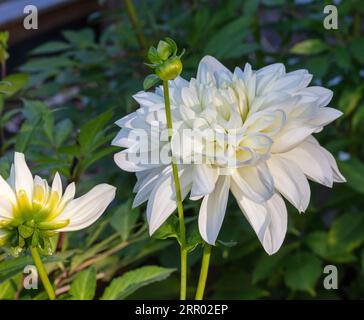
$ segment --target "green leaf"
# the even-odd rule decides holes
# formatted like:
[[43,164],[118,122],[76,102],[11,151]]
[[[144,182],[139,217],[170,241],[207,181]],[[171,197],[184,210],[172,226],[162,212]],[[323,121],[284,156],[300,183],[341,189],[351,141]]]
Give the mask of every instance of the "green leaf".
[[97,135],[101,131],[102,131],[112,117],[112,111],[110,110],[103,113],[89,121],[80,128],[80,132],[78,138],[79,143],[81,147],[83,153],[86,155],[93,150],[94,145],[94,141]]
[[4,78],[2,82],[0,84],[0,92],[5,94],[6,99],[7,98],[12,96],[22,89],[27,83],[29,79],[29,78],[28,74],[24,73],[17,73],[8,76]]
[[336,252],[341,253],[350,252],[355,249],[359,247],[364,241],[364,215],[360,212],[354,212],[350,213],[346,213],[335,220],[328,234],[328,243],[330,247],[334,247]]
[[172,38],[166,37],[165,40],[170,46],[171,47],[172,55],[177,55],[177,52],[178,48],[176,43]]
[[[242,16],[235,20],[223,26],[217,33],[213,34],[211,38],[208,41],[205,48],[205,53],[213,55],[218,58],[236,57],[237,46],[244,45],[244,40],[248,32],[251,21],[251,17]],[[235,39],[232,41],[226,41],[226,39]],[[232,51],[234,53],[232,56]]]
[[188,228],[187,232],[186,245],[187,252],[192,252],[199,244],[203,244],[204,242],[200,234],[198,226],[198,225],[197,221],[196,223],[192,223],[192,225]]
[[50,112],[43,115],[43,128],[44,132],[49,140],[53,145],[54,141],[54,117],[52,113]]
[[80,300],[92,300],[94,297],[96,290],[96,271],[94,267],[91,267],[79,273],[73,281],[71,285],[71,288],[69,292],[75,299]]
[[361,38],[355,39],[349,47],[350,51],[356,60],[362,64],[364,64],[364,54],[363,56],[364,48],[364,39],[362,36]]
[[326,55],[320,56],[322,55],[319,56],[311,57],[307,59],[306,66],[309,71],[313,73],[316,78],[322,79],[327,73],[329,69],[330,63],[330,61]]
[[143,86],[144,90],[148,90],[157,84],[157,83],[162,80],[155,74],[150,74],[145,78],[143,82]]
[[137,220],[140,214],[139,209],[137,208],[131,209],[131,201],[129,201],[123,204],[122,204],[115,210],[110,221],[111,226],[120,234],[123,241],[125,241],[128,239],[133,227],[134,227]]
[[343,111],[344,115],[347,116],[353,112],[354,112],[363,96],[363,85],[359,85],[361,86],[353,87],[355,88],[346,89],[341,95],[338,102],[338,106],[341,111]]
[[58,147],[60,147],[63,143],[71,134],[73,129],[73,125],[70,119],[65,119],[56,124],[55,129],[55,145]]
[[253,283],[257,283],[259,281],[267,278],[274,273],[275,273],[278,268],[282,267],[282,262],[284,258],[298,246],[298,243],[294,243],[289,245],[285,245],[275,254],[270,256],[265,254],[263,254],[256,264],[253,272],[252,279]]
[[335,61],[339,67],[345,70],[349,70],[350,69],[352,64],[350,54],[347,49],[348,48],[342,47],[337,47],[335,51]]
[[27,72],[47,72],[51,74],[53,74],[49,71],[53,71],[54,73],[59,72],[60,69],[62,69],[74,66],[76,62],[69,58],[69,57],[61,55],[55,55],[57,56],[48,57],[34,58],[25,64],[21,66],[21,70]]
[[15,150],[19,152],[24,152],[30,142],[32,136],[37,125],[39,125],[39,121],[35,123],[36,125],[32,125],[26,122],[24,123],[23,123],[19,132],[17,135],[16,140]]
[[20,274],[4,282],[0,283],[0,300],[7,300],[14,299],[14,296],[17,291],[18,287],[18,284],[21,279],[21,278]]
[[[33,261],[31,257],[29,256],[20,256],[22,257],[13,258],[0,262],[0,283],[7,280],[17,274],[23,271],[24,269],[27,265],[32,265]],[[44,264],[53,263],[56,261],[62,261],[62,260],[56,257],[50,257],[48,258],[43,259]]]
[[294,45],[290,50],[291,53],[299,55],[311,55],[321,53],[327,50],[328,48],[327,44],[325,44],[322,40],[318,39],[308,39]]
[[291,290],[296,291],[307,291],[310,295],[315,296],[315,288],[316,284],[322,273],[321,262],[316,256],[311,253],[301,251],[289,256],[285,262],[285,268],[286,268],[284,276],[285,283]]
[[87,159],[84,163],[83,168],[85,170],[94,163],[103,158],[113,153],[115,153],[119,151],[119,148],[114,146],[109,146],[111,147],[104,147],[97,151],[92,153]]
[[68,43],[60,41],[52,41],[48,42],[39,46],[30,52],[34,55],[43,54],[50,54],[59,52],[64,51],[70,48],[72,47],[68,44]]
[[176,215],[171,215],[154,233],[152,236],[155,239],[159,239],[176,238],[179,242],[179,221]]
[[16,137],[16,144],[15,149],[20,152],[24,152],[29,144],[34,133],[39,127],[41,123],[42,119],[49,115],[50,112],[48,108],[43,102],[34,100],[29,100],[23,99],[24,106],[23,111],[24,117],[25,115],[26,121],[22,125],[20,130]]
[[158,52],[156,48],[152,46],[152,47],[149,48],[147,56],[149,61],[153,64],[157,64],[162,62],[161,58],[159,57]]
[[307,246],[316,254],[320,257],[326,260],[335,262],[340,263],[346,263],[355,262],[356,259],[354,255],[348,252],[346,252],[334,245],[329,245],[328,238],[328,233],[323,231],[318,231],[316,232],[312,232],[305,236],[304,241]]
[[71,43],[81,48],[93,47],[95,44],[95,35],[92,29],[88,28],[86,28],[79,31],[65,31],[63,32],[63,36]]
[[354,190],[360,193],[364,194],[364,183],[363,185],[364,177],[364,164],[358,159],[353,157],[345,161],[339,162],[338,163],[341,171],[347,180],[347,185]]
[[175,269],[164,268],[157,266],[146,266],[135,270],[127,272],[122,276],[113,280],[109,286],[105,290],[100,300],[120,300],[124,299],[131,294],[137,290],[142,287],[150,284],[154,282],[161,281],[167,278]]
[[362,124],[363,126],[364,118],[364,103],[361,103],[358,107],[354,114],[353,113],[352,121],[352,125],[354,130],[357,130]]

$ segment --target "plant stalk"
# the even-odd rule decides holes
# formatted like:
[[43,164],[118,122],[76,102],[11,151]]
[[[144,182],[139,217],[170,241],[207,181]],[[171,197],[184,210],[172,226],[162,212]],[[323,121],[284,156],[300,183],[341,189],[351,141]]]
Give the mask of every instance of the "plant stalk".
[[124,0],[125,9],[126,9],[128,17],[137,37],[138,42],[143,54],[146,52],[147,47],[147,43],[143,33],[141,32],[140,27],[140,22],[136,13],[132,0]]
[[35,247],[30,247],[29,249],[38,272],[41,279],[44,287],[48,295],[50,300],[55,300],[56,296],[52,286],[50,282],[46,271],[44,266],[42,262],[37,248]]
[[[178,171],[178,167],[176,161],[172,153],[172,170],[175,188],[176,194],[178,215],[179,219],[181,256],[181,275],[180,298],[182,300],[186,300],[187,284],[187,260],[186,237],[186,229],[185,227],[184,216],[182,198],[179,178]],[[172,132],[173,128],[170,103],[168,81],[163,81],[164,95],[166,113],[166,117],[168,130],[168,136],[169,142],[171,142]]]
[[197,290],[196,293],[195,300],[201,300],[203,299],[208,273],[210,258],[211,256],[212,246],[206,243],[204,245],[203,255],[200,273]]
[[6,62],[4,60],[1,64],[1,77],[3,80],[6,76],[7,72],[6,66]]

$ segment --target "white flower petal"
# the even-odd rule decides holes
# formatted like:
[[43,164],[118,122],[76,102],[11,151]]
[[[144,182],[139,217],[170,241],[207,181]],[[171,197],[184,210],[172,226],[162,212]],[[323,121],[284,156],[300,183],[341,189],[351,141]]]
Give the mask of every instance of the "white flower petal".
[[224,74],[232,75],[232,73],[222,64],[216,59],[214,57],[210,56],[205,56],[200,62],[197,73],[197,80],[202,83],[207,84],[214,80],[212,77],[219,73],[226,73]]
[[339,118],[343,113],[340,111],[336,109],[327,107],[319,108],[319,110],[317,116],[309,122],[314,125],[321,126],[319,127],[325,126],[330,123]]
[[218,236],[225,214],[228,200],[230,184],[230,176],[220,176],[216,183],[215,190],[211,193],[203,198],[203,200],[200,209],[198,221],[199,225],[199,230],[202,237],[208,244],[214,245]]
[[12,162],[10,170],[10,174],[7,180],[7,182],[11,188],[15,191],[15,172],[14,165]]
[[310,126],[302,124],[292,124],[292,123],[288,126],[284,127],[280,133],[275,137],[271,150],[272,153],[282,153],[291,150],[301,143],[314,132],[317,126]]
[[96,186],[87,193],[80,197],[69,202],[64,210],[56,219],[56,221],[60,221],[64,220],[69,219],[70,221],[69,225],[59,230],[57,230],[61,232],[66,231],[71,231],[80,230],[85,228],[89,226],[97,220],[104,212],[108,206],[112,201],[115,197],[116,188],[110,185],[106,184],[101,184]]
[[256,202],[261,203],[266,201],[271,198],[274,193],[274,184],[273,179],[269,170],[266,164],[264,163],[255,166],[248,166],[242,167],[236,170],[232,176],[233,181],[236,185],[236,188],[239,188],[244,195],[250,199]]
[[3,220],[9,220],[13,218],[13,203],[8,200],[8,199],[0,197],[0,221]]
[[338,183],[342,183],[347,181],[346,180],[339,170],[335,159],[330,152],[329,152],[325,149],[321,147],[321,150],[322,152],[326,157],[331,167],[333,175],[333,181]]
[[126,128],[122,128],[117,135],[113,140],[111,144],[111,145],[116,146],[127,148],[131,147],[138,142],[137,141],[136,139],[132,139],[130,136],[131,129]]
[[4,198],[14,204],[16,203],[16,197],[13,190],[7,182],[0,176],[0,198]]
[[285,68],[284,64],[280,63],[276,63],[269,65],[257,70],[257,76],[261,77],[270,75],[271,74],[277,74],[281,76],[283,76],[285,73]]
[[33,178],[31,172],[26,164],[24,154],[16,152],[15,151],[14,158],[15,181],[15,188],[17,195],[21,189],[22,190],[27,194],[28,200],[31,200],[33,195],[33,183],[34,185]]
[[321,107],[325,107],[331,100],[333,96],[333,92],[330,90],[322,87],[316,86],[311,86],[300,90],[299,94],[305,95],[305,94],[319,98],[318,102],[318,106]]
[[269,168],[274,180],[274,184],[276,189],[290,202],[301,212],[305,211],[309,203],[310,197],[310,188],[307,180],[305,176],[299,167],[295,163],[288,160],[278,155],[273,155],[267,162]]
[[246,198],[239,188],[232,186],[231,190],[236,199],[241,210],[257,235],[267,253],[271,255],[278,251],[282,244],[287,230],[287,210],[283,200],[279,194],[275,193],[270,200],[263,204],[259,204]]
[[132,207],[134,208],[140,205],[149,199],[151,193],[158,183],[168,174],[170,174],[171,170],[171,166],[170,166],[161,171],[159,169],[148,171],[149,173],[141,183],[138,188],[138,191],[134,199]]
[[314,181],[329,187],[332,187],[333,183],[333,174],[331,166],[328,160],[326,154],[322,151],[324,150],[320,145],[311,143],[307,140],[302,143],[293,149],[288,152],[280,154],[280,156],[296,164],[308,178]]
[[69,184],[65,190],[64,194],[59,203],[58,208],[62,208],[63,209],[70,201],[74,199],[76,189],[75,184],[73,181],[71,184]]
[[212,165],[198,164],[194,165],[193,172],[193,180],[191,192],[190,197],[191,199],[198,198],[205,195],[210,194],[214,190],[216,182],[218,178],[218,169],[210,167]]
[[[117,165],[122,169],[129,172],[133,172],[142,171],[148,169],[148,166],[150,169],[150,165],[140,163],[141,161],[141,156],[139,159],[139,163],[130,160],[131,155],[128,152],[128,150],[124,150],[120,152],[119,152],[114,155],[114,160]],[[136,155],[135,158],[137,158]]]
[[291,93],[297,92],[297,91],[306,87],[310,82],[312,78],[312,75],[308,74],[307,70],[296,70],[298,71],[288,73],[281,78],[266,87],[265,92],[268,90],[273,91],[283,91]]
[[[164,176],[158,182],[151,193],[150,196],[147,207],[147,219],[149,223],[149,232],[151,236],[165,221],[173,212],[177,207],[176,197],[174,185],[174,181],[171,172],[170,172]],[[181,170],[179,171],[182,200],[186,197],[187,193],[190,191],[192,180],[191,170],[187,169],[188,170]]]
[[52,185],[52,192],[54,192],[58,193],[58,194],[61,199],[63,191],[61,178],[58,172],[56,172]]
[[156,105],[159,105],[164,106],[164,100],[163,96],[150,92],[147,92],[141,91],[139,92],[133,96],[134,100],[135,100],[139,103],[141,107],[152,108]]

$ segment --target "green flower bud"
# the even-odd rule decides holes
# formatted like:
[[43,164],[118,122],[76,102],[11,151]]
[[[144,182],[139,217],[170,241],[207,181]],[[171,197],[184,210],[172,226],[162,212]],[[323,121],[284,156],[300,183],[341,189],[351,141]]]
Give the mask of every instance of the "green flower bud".
[[174,56],[165,61],[161,64],[156,67],[155,70],[156,75],[163,81],[172,80],[174,79],[181,74],[183,67],[180,57],[176,56]]
[[157,48],[158,55],[163,61],[168,59],[171,55],[172,53],[172,49],[170,45],[166,42],[162,40],[160,41],[159,42]]
[[19,226],[18,229],[19,234],[23,237],[22,238],[26,239],[32,236],[34,232],[34,228],[32,227],[27,226],[26,224],[23,224]]

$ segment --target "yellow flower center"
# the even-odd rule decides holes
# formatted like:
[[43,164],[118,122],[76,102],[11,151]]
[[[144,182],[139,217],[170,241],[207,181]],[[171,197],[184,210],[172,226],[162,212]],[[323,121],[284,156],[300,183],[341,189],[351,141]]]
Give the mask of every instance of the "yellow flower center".
[[55,230],[66,226],[69,224],[69,220],[53,221],[62,211],[64,208],[64,204],[62,204],[60,194],[54,191],[49,192],[37,184],[33,191],[33,196],[30,201],[25,191],[26,190],[19,190],[17,194],[17,202],[13,207],[13,215],[14,219],[8,223],[9,227],[18,227],[21,225],[25,224],[29,226],[43,230]]

